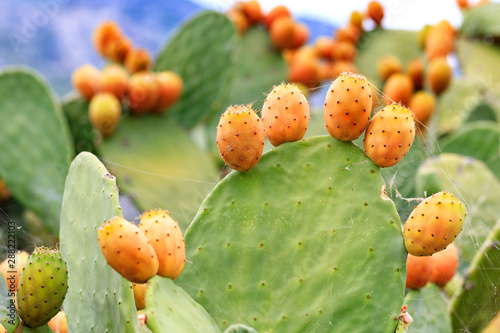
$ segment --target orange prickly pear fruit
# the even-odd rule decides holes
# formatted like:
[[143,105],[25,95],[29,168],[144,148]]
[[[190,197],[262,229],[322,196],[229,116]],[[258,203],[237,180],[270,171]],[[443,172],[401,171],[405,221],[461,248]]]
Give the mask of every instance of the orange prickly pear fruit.
[[382,5],[377,1],[371,1],[368,5],[367,10],[368,17],[369,17],[378,25],[380,25],[383,19],[384,15],[384,10]]
[[369,123],[364,136],[363,145],[365,153],[374,163],[380,167],[389,167],[398,163],[407,153],[414,141],[415,133],[415,125],[412,112],[405,107],[399,104],[393,104],[385,107],[374,116]]
[[252,25],[260,22],[264,20],[264,16],[261,9],[260,3],[256,0],[248,0],[250,1],[246,1],[241,4],[241,10],[247,18],[250,24]]
[[290,65],[288,71],[288,82],[294,82],[301,83],[309,87],[313,87],[318,85],[319,81],[320,68],[319,67],[319,62],[317,58],[305,56],[297,55],[294,60]]
[[349,42],[343,41],[345,42],[339,42],[336,46],[333,51],[333,56],[335,60],[343,60],[352,62],[355,58],[357,54],[356,48],[355,45],[350,42]]
[[120,217],[116,216],[102,225],[98,230],[98,240],[101,250],[109,265],[129,281],[136,283],[144,283],[150,278],[157,274],[159,266],[158,259],[153,247],[148,239],[140,229],[134,224]]
[[306,24],[300,23],[295,23],[293,38],[291,49],[296,49],[300,47],[305,44],[308,40],[310,34],[309,29]]
[[167,211],[159,209],[144,213],[141,217],[139,229],[142,230],[152,245],[157,255],[159,263],[158,275],[174,279],[178,277],[182,271],[184,267],[186,259],[185,248],[183,236],[177,222],[171,218]]
[[458,267],[459,258],[458,251],[454,243],[451,243],[443,250],[430,256],[432,265],[432,274],[429,281],[441,287],[444,287],[453,277]]
[[268,94],[264,102],[261,113],[265,134],[271,144],[276,147],[285,142],[297,141],[303,138],[309,124],[310,116],[310,112],[309,103],[306,98],[300,90],[295,84],[282,84],[274,87],[272,91]]
[[330,37],[324,36],[320,36],[315,40],[314,47],[318,56],[324,59],[331,60],[333,59],[334,51],[335,48],[338,43]]
[[95,29],[92,37],[94,46],[98,53],[102,56],[106,57],[106,49],[109,43],[111,43],[122,38],[122,33],[120,27],[115,23],[117,22],[109,21],[104,22]]
[[436,98],[431,94],[425,91],[418,91],[411,97],[408,106],[411,111],[412,109],[417,126],[426,125],[430,118],[434,112],[436,107]]
[[351,72],[355,73],[359,71],[358,70],[356,66],[351,61],[341,60],[336,60],[338,61],[334,61],[333,65],[331,70],[332,70],[333,77],[337,77],[339,75],[343,72]]
[[239,171],[247,171],[253,168],[257,163],[262,155],[265,135],[261,119],[257,115],[249,106],[230,106],[221,117],[217,129],[217,138],[216,142],[221,158],[233,169]]
[[67,323],[67,319],[65,314],[63,310],[61,310],[53,317],[51,319],[48,323],[48,325],[54,332],[55,333],[68,333]]
[[232,20],[239,34],[242,35],[247,31],[249,27],[249,23],[247,18],[241,11],[233,9],[231,9],[225,14],[229,17],[228,18]]
[[414,91],[413,81],[407,74],[397,73],[390,76],[386,82],[383,89],[383,93],[385,97],[385,104],[400,103],[404,105],[408,105],[408,103]]
[[146,305],[145,294],[147,286],[147,283],[140,284],[136,283],[132,283],[133,293],[134,293],[134,297],[136,308],[137,310],[141,310],[145,308]]
[[[19,281],[19,276],[28,259],[30,255],[26,251],[22,251],[15,254],[9,254],[7,258],[0,264],[0,271],[6,281],[9,290],[17,290]],[[13,269],[10,265],[14,264]]]
[[273,23],[270,30],[270,34],[271,40],[273,44],[276,48],[280,50],[292,48],[294,39],[295,29],[295,23],[292,18],[288,17],[278,17]]
[[120,100],[122,100],[126,93],[128,89],[128,82],[129,76],[126,70],[121,66],[117,64],[111,64],[103,69],[102,74],[102,92],[110,93]]
[[175,104],[182,94],[183,88],[183,81],[181,77],[175,73],[171,71],[164,71],[155,74],[159,87],[159,98],[158,103],[153,110],[154,113],[161,113],[171,106]]
[[429,60],[440,57],[445,57],[454,50],[455,31],[448,21],[444,20],[437,24],[430,27],[427,33],[425,40],[425,51],[426,55]]
[[4,201],[10,198],[11,197],[11,193],[6,184],[1,178],[0,180],[0,202]]
[[457,4],[458,5],[460,9],[465,9],[469,8],[468,0],[456,0]]
[[404,236],[405,246],[408,252],[416,256],[428,256],[443,250],[460,234],[466,215],[466,209],[463,203],[450,193],[442,191],[427,198],[414,208],[404,226]]
[[324,111],[324,117],[327,129],[330,135],[335,138],[342,141],[350,141],[354,140],[360,136],[368,125],[372,108],[372,94],[370,84],[363,75],[346,72],[338,76],[336,80],[332,82],[326,96]]
[[124,64],[128,71],[132,74],[142,71],[146,71],[150,69],[152,65],[152,61],[149,52],[144,49],[140,48],[138,49],[132,49],[127,53]]
[[452,72],[451,68],[447,62],[445,58],[437,58],[430,61],[427,73],[428,78],[428,82],[431,89],[438,95],[445,91],[449,84],[451,80]]
[[356,27],[360,30],[363,30],[363,18],[364,20],[363,14],[358,11],[353,11],[350,16],[350,18],[349,23]]
[[113,94],[107,93],[99,93],[94,96],[90,102],[88,112],[89,119],[92,125],[101,132],[103,136],[108,137],[113,134],[118,126],[122,113],[120,102]]
[[408,253],[406,266],[407,270],[406,283],[406,288],[413,289],[418,289],[422,288],[429,282],[433,272],[432,257],[424,257],[414,256]]
[[105,47],[104,54],[105,57],[111,60],[119,63],[123,63],[127,55],[132,48],[132,44],[130,40],[125,37],[118,38],[108,41]]
[[74,71],[71,78],[73,87],[77,90],[84,99],[88,101],[97,93],[101,91],[102,87],[102,74],[98,69],[93,66],[89,64],[85,64]]
[[143,71],[131,75],[129,82],[129,88],[128,93],[130,109],[133,114],[143,114],[154,109],[157,106],[160,95],[159,84],[156,77],[153,73]]
[[291,17],[291,14],[287,7],[283,5],[279,5],[275,7],[264,17],[265,24],[268,29],[270,29],[275,20],[281,17]]
[[402,72],[402,64],[400,60],[396,57],[392,55],[386,55],[379,60],[377,64],[377,71],[380,78],[384,81],[385,81],[393,74]]
[[423,87],[424,69],[424,64],[422,60],[423,59],[418,58],[411,60],[408,66],[408,67],[407,71],[413,82],[414,88],[415,90],[419,90]]
[[356,27],[350,24],[349,23],[346,27],[340,28],[336,30],[335,35],[335,39],[339,42],[348,42],[352,44],[356,44],[360,36],[360,30]]

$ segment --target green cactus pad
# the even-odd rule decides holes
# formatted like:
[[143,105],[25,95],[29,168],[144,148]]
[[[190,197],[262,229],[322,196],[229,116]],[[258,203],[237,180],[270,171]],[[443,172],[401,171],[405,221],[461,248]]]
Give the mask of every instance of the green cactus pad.
[[384,182],[377,167],[352,143],[341,142],[328,135],[284,144],[263,155],[256,167],[243,173],[233,171],[217,185],[204,202],[185,235],[188,262],[177,282],[204,307],[222,330],[237,322],[253,327],[260,332],[299,332],[328,330],[332,332],[389,332],[395,329],[404,294],[406,252],[404,248],[399,217],[393,203],[383,194]]
[[236,45],[236,31],[233,24],[225,15],[208,11],[194,18],[184,25],[160,53],[156,60],[155,71],[172,70],[182,77],[184,85],[181,99],[168,111],[169,115],[175,118],[178,123],[187,128],[192,128],[206,116],[220,111],[231,81],[233,59],[233,55]]
[[38,74],[23,68],[11,68],[0,73],[0,174],[15,197],[26,207],[37,213],[55,234],[59,229],[59,220],[64,184],[70,162],[74,153],[67,124],[60,108],[53,98],[53,94],[42,80]]
[[137,327],[135,305],[131,283],[124,279],[108,265],[99,248],[97,240],[97,229],[106,221],[117,215],[122,215],[118,200],[118,190],[113,176],[109,174],[105,167],[95,156],[90,153],[83,152],[78,155],[72,163],[67,177],[61,216],[61,251],[67,262],[69,274],[69,288],[64,305],[69,332],[135,332]]
[[69,127],[72,135],[76,153],[84,151],[95,153],[96,151],[94,144],[99,137],[99,134],[93,129],[88,117],[88,103],[78,95],[73,93],[65,96],[62,106],[65,115],[68,121]]
[[17,301],[19,309],[19,316],[25,325],[33,328],[42,326],[48,323],[51,318],[58,313],[61,307],[68,289],[68,273],[65,262],[58,250],[41,247],[35,249],[27,261],[19,277],[19,284],[17,294]]
[[496,3],[489,3],[474,7],[464,12],[464,17],[460,31],[464,36],[471,37],[481,37],[486,36],[489,38],[500,38],[500,23],[498,19],[500,16],[500,4]]
[[407,306],[407,312],[412,316],[413,321],[410,325],[409,332],[414,333],[447,333],[452,332],[451,321],[447,306],[447,301],[440,288],[433,284],[428,284],[427,286],[419,290],[412,290],[408,292],[405,299],[405,303]]
[[258,332],[254,329],[245,325],[241,324],[233,324],[224,331],[224,333],[256,333]]
[[483,161],[497,177],[500,181],[500,156],[499,151],[500,147],[500,125],[489,122],[479,122],[466,125],[450,135],[446,140],[441,143],[440,148],[442,152],[459,154],[472,157]]
[[[7,333],[13,333],[15,329],[19,323],[19,318],[18,318],[16,309],[12,298],[9,294],[9,290],[5,280],[0,273],[0,323],[7,331]],[[11,312],[12,314],[13,317],[11,317]]]
[[54,331],[47,325],[45,325],[40,327],[34,328],[29,328],[31,327],[23,326],[23,328],[22,333],[54,333]]
[[500,279],[500,219],[483,245],[474,258],[467,272],[462,291],[452,302],[451,318],[453,327],[456,332],[481,332],[495,316],[500,310],[500,305],[498,301],[500,297],[499,283]]
[[[229,96],[225,104],[226,106],[253,103],[253,110],[260,110],[267,93],[272,89],[273,85],[277,85],[286,80],[287,76],[287,66],[280,52],[276,51],[272,46],[269,35],[269,32],[262,27],[255,26],[247,31],[241,40],[235,53],[234,75]],[[219,115],[216,116],[218,122]]]
[[204,198],[216,183],[218,175],[214,162],[192,142],[187,133],[170,120],[159,122],[155,116],[144,116],[139,119],[130,117],[123,119],[116,133],[110,138],[104,141],[99,148],[106,164],[112,173],[118,177],[120,186],[138,205],[143,211],[158,208],[167,209],[178,223],[183,231],[194,216]]
[[197,303],[181,288],[175,285],[173,281],[169,278],[165,278],[156,276],[148,281],[146,292],[146,305],[147,323],[153,332],[190,332],[197,333],[220,332],[220,330],[202,306]]
[[[494,93],[496,89],[496,83],[500,81],[500,69],[498,65],[500,58],[500,46],[494,45],[488,45],[479,40],[473,40],[462,38],[457,39],[456,46],[456,52],[461,64],[464,73],[469,79],[472,78],[484,84],[487,83],[487,87]],[[495,93],[498,97],[498,92]]]
[[459,271],[463,272],[468,265],[498,219],[498,198],[500,198],[500,182],[484,163],[469,157],[449,153],[445,153],[436,157],[432,157],[425,161],[419,168],[416,176],[417,194],[424,197],[424,190],[427,196],[442,190],[448,191],[465,203],[467,210],[467,216],[463,226],[463,230],[454,242],[459,249],[460,259]]
[[383,85],[382,81],[377,72],[377,66],[379,59],[387,55],[392,55],[400,59],[404,67],[413,59],[422,57],[423,51],[419,48],[417,38],[418,33],[413,31],[393,30],[377,29],[363,34],[358,45],[358,54],[356,58],[355,63],[360,73],[367,77],[377,88],[382,89]]

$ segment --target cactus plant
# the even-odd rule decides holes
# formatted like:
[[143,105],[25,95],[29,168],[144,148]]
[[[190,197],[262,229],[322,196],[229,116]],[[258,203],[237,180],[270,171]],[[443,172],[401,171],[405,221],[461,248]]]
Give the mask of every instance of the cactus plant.
[[417,188],[417,195],[421,196],[426,192],[427,196],[442,190],[450,191],[466,204],[468,215],[464,223],[462,234],[454,242],[460,250],[460,261],[459,270],[463,271],[473,258],[478,248],[484,241],[489,232],[494,226],[498,218],[498,199],[500,195],[500,182],[482,161],[475,160],[471,158],[449,153],[445,153],[436,157],[431,157],[420,166],[416,176]]
[[500,310],[500,306],[498,302],[500,295],[498,287],[498,281],[500,281],[500,247],[500,219],[497,224],[472,260],[469,268],[466,272],[462,290],[453,300],[451,314],[453,329],[456,331],[479,332],[489,323]]
[[[463,70],[466,77],[471,78],[477,78],[488,83],[498,82],[500,79],[500,71],[497,66],[500,55],[500,47],[495,45],[488,45],[480,40],[472,40],[462,37],[457,40],[456,47],[456,52],[461,64],[463,64]],[[489,87],[494,87],[494,85]]]
[[500,16],[500,4],[496,3],[487,3],[470,9],[464,12],[464,16],[460,31],[464,36],[471,37],[488,37],[497,39],[500,38],[500,25],[497,18]]
[[131,283],[124,279],[108,265],[99,248],[97,240],[97,229],[106,221],[117,215],[122,215],[118,200],[118,191],[114,176],[110,175],[102,163],[91,153],[83,152],[76,157],[71,165],[66,182],[61,215],[61,251],[67,262],[69,274],[68,280],[69,288],[63,305],[68,321],[69,332],[88,332],[92,330],[103,332],[135,332],[137,327],[135,305]]
[[98,138],[97,132],[93,129],[88,117],[88,109],[89,103],[84,100],[76,94],[68,94],[63,100],[62,107],[68,122],[76,152],[79,153],[83,151],[87,151],[92,153],[96,153],[95,143]]
[[171,70],[180,75],[184,82],[184,90],[181,98],[172,108],[169,113],[178,123],[187,128],[192,128],[208,115],[220,112],[223,106],[222,104],[228,92],[233,60],[233,53],[236,46],[236,32],[232,23],[225,15],[214,12],[205,12],[186,23],[159,54],[156,60],[155,71]]
[[256,333],[258,332],[254,329],[245,325],[241,324],[233,324],[224,331],[224,333]]
[[68,126],[59,106],[55,101],[52,93],[36,72],[23,68],[11,68],[0,73],[0,96],[6,97],[0,99],[0,145],[0,174],[16,199],[39,215],[53,232],[57,233],[59,229],[59,220],[64,184],[69,165],[74,153],[74,149],[71,143]]
[[186,132],[177,125],[170,119],[166,118],[159,120],[157,116],[146,115],[139,118],[128,117],[123,119],[116,133],[110,138],[104,140],[99,148],[104,161],[113,174],[118,177],[120,188],[129,195],[142,210],[149,210],[167,206],[184,231],[192,219],[205,196],[213,186],[217,179],[218,174],[213,161],[203,152],[194,145]]
[[448,310],[447,301],[439,288],[436,285],[430,284],[421,289],[409,291],[405,298],[408,313],[412,316],[413,321],[410,325],[410,332],[415,333],[448,333],[452,331],[451,320]]
[[220,332],[219,328],[205,310],[198,304],[181,288],[175,285],[173,281],[169,278],[165,278],[156,276],[148,281],[148,285],[146,289],[146,308],[144,312],[147,316],[147,325],[155,332]]
[[393,204],[383,193],[385,186],[379,170],[354,144],[339,141],[327,135],[284,144],[265,154],[255,168],[245,173],[232,172],[218,184],[204,202],[185,236],[187,256],[190,261],[177,281],[211,314],[220,328],[225,328],[235,323],[249,325],[262,332],[273,331],[279,332],[315,330],[327,328],[340,332],[353,331],[390,331],[395,329],[404,294],[405,265],[406,255],[403,244],[399,217]]

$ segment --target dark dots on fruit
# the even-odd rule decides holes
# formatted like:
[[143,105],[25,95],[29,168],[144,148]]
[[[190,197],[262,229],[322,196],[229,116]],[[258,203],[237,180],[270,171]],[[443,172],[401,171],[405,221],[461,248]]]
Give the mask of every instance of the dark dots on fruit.
[[227,289],[231,289],[232,287],[232,285],[230,283],[227,287],[229,288]]
[[340,101],[338,99],[337,104],[340,104]]

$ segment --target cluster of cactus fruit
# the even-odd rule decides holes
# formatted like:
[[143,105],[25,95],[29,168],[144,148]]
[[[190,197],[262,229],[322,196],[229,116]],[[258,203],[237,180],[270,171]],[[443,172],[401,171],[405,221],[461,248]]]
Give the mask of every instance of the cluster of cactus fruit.
[[103,136],[107,137],[113,134],[118,126],[122,115],[122,103],[133,115],[139,115],[147,113],[161,114],[176,103],[182,94],[183,86],[183,81],[181,77],[172,71],[151,72],[152,60],[147,50],[139,48],[134,50],[128,38],[124,36],[116,23],[112,22],[104,22],[94,31],[93,42],[97,52],[111,62],[101,72],[92,65],[86,64],[75,70],[72,76],[72,82],[74,87],[86,101],[90,101],[88,109],[88,117],[90,122]]
[[[375,57],[357,43],[369,43],[361,35],[371,33],[375,41],[386,32],[381,26],[385,11],[378,1],[371,1],[364,13],[354,12],[346,26],[337,30],[334,38],[324,37],[308,47],[306,27],[295,22],[286,6],[278,6],[265,15],[256,0],[235,3],[226,14],[210,13],[193,19],[163,52],[152,71],[152,60],[145,50],[136,50],[115,23],[107,22],[95,31],[93,40],[98,53],[113,63],[101,72],[87,64],[72,76],[91,124],[105,136],[113,134],[120,119],[124,130],[105,141],[99,154],[115,168],[118,184],[124,192],[141,181],[120,174],[120,163],[135,171],[146,167],[148,161],[159,168],[142,172],[149,187],[164,178],[205,184],[210,190],[191,192],[206,198],[200,206],[196,203],[186,231],[181,219],[188,215],[176,208],[178,188],[171,184],[175,199],[145,199],[155,206],[168,206],[177,223],[166,210],[145,208],[137,224],[129,212],[121,210],[116,180],[94,154],[83,152],[76,156],[57,142],[53,147],[69,160],[64,169],[65,184],[58,183],[62,198],[56,201],[61,252],[41,247],[6,259],[0,266],[6,282],[0,280],[0,332],[105,332],[295,332],[332,330],[336,332],[453,331],[478,332],[494,332],[500,317],[497,299],[500,229],[496,199],[500,192],[498,177],[500,131],[497,124],[465,128],[445,139],[433,137],[445,154],[434,157],[420,131],[432,121],[445,95],[453,92],[450,67],[445,60],[462,38],[444,21],[419,33],[423,48],[410,57],[382,48]],[[288,64],[288,79],[285,83],[286,71],[272,82],[247,87],[241,63],[234,63],[237,70],[216,76],[198,70],[191,76],[187,68],[200,68],[193,57],[172,61],[180,47],[194,47],[193,38],[201,31],[216,32],[217,40],[207,37],[216,51],[205,49],[213,59],[229,61],[234,43],[261,40],[267,62]],[[189,168],[178,155],[189,156],[197,170],[205,165],[201,150],[180,148],[178,139],[165,141],[173,154],[166,159],[131,156],[123,162],[108,154],[118,147],[128,153],[150,147],[152,139],[140,146],[144,128],[154,127],[158,136],[164,127],[187,142],[205,127],[214,152],[236,172],[206,181],[160,168],[170,162],[177,168]],[[50,191],[37,185],[21,190],[0,156],[0,171],[11,189],[0,186],[0,197],[11,192],[16,199],[28,192],[28,203]],[[260,101],[224,97],[232,82],[256,93],[269,92]],[[302,86],[327,88],[323,109],[315,110]],[[134,114],[161,113],[180,98],[182,106],[173,108],[168,117],[122,117],[122,106]],[[0,87],[30,86],[7,80],[17,73],[0,74]],[[189,110],[194,90],[202,103],[203,116]],[[361,53],[369,53],[372,76],[366,75]],[[44,150],[42,154],[24,153],[30,164],[39,164],[32,156],[56,154]],[[8,321],[6,300],[16,308],[13,322]],[[158,87],[177,80],[177,88],[167,93]],[[368,17],[377,29],[367,32],[362,25]],[[487,184],[488,190],[469,191],[476,183]],[[406,186],[413,187],[411,197],[398,193]],[[58,115],[58,106],[42,110]],[[31,126],[21,132],[35,138]],[[382,94],[374,85],[385,81]],[[8,151],[0,137],[0,152]],[[459,1],[460,8],[470,7],[466,1]],[[480,160],[454,154],[463,152]],[[21,103],[21,110],[36,109]],[[25,100],[24,90],[15,104]],[[274,148],[266,151],[266,139]],[[48,105],[40,92],[37,99]],[[199,127],[190,133],[181,129]],[[25,81],[33,77],[22,73]]]

